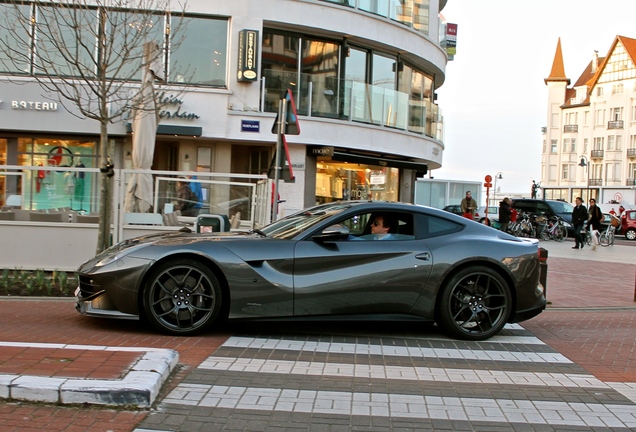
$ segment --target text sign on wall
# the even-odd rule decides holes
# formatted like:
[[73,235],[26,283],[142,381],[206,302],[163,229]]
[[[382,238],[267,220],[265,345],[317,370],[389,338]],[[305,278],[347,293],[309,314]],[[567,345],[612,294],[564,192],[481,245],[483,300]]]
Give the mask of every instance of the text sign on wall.
[[241,131],[244,132],[259,132],[260,128],[260,121],[252,120],[241,120]]
[[239,49],[238,58],[238,68],[237,77],[238,81],[247,82],[251,82],[256,81],[257,77],[258,39],[258,30],[248,30],[244,29],[239,32],[238,49]]

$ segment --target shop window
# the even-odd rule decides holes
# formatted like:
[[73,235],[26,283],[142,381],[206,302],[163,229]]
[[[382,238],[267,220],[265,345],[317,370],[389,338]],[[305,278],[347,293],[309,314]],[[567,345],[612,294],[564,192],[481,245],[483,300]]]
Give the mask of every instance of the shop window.
[[317,204],[343,200],[367,200],[398,201],[399,172],[397,168],[380,167],[368,165],[347,163],[326,160],[322,161],[317,162],[316,187],[315,195]]

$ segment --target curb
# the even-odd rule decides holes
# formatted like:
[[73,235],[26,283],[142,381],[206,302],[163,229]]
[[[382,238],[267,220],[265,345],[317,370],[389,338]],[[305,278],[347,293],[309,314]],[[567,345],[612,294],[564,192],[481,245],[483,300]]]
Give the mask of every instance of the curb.
[[116,406],[133,405],[139,407],[150,407],[154,402],[163,384],[178,363],[179,355],[177,351],[165,349],[126,347],[116,347],[81,345],[19,343],[13,342],[0,342],[0,347],[5,346],[40,348],[73,349],[115,351],[144,352],[141,358],[127,371],[122,379],[116,380],[76,379],[21,375],[0,374],[0,398],[62,404],[90,404]]

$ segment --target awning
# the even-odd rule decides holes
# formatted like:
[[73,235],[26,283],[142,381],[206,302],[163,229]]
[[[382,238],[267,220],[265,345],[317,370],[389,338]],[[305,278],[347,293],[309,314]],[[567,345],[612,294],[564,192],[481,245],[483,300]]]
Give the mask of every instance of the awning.
[[412,170],[426,174],[428,170],[428,166],[426,163],[413,161],[394,159],[383,156],[365,155],[355,153],[338,151],[339,150],[334,150],[332,158],[333,160],[356,163],[379,166],[406,169]]

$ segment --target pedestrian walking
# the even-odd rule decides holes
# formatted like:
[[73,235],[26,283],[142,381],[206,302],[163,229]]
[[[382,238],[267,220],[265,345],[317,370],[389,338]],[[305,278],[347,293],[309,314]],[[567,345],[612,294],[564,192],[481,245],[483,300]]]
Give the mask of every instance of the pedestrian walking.
[[596,201],[593,197],[589,200],[590,204],[588,211],[589,215],[588,221],[588,225],[592,239],[593,244],[592,246],[592,250],[595,251],[599,243],[599,231],[601,227],[601,222],[604,218],[601,209],[596,205]]
[[585,243],[583,239],[582,234],[583,226],[588,217],[587,208],[583,205],[583,201],[581,197],[577,197],[575,200],[576,204],[572,212],[572,223],[574,228],[575,238],[575,245],[572,249],[582,249]]

